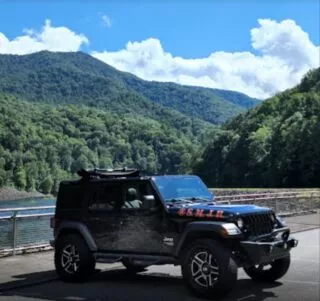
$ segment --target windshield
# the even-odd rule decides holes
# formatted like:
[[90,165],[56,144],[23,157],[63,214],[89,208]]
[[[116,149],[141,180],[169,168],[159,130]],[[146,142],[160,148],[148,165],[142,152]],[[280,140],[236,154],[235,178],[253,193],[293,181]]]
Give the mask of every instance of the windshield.
[[173,201],[194,200],[209,201],[213,201],[214,197],[213,195],[199,177],[195,176],[154,176],[152,178],[164,200],[167,202]]

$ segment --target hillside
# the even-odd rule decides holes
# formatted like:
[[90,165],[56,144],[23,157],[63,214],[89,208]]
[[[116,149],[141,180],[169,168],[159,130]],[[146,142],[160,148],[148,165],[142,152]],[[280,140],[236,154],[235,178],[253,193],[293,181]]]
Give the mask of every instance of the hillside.
[[201,158],[194,167],[194,172],[202,176],[211,187],[221,186],[226,187],[319,187],[320,182],[320,70],[319,68],[308,73],[298,86],[283,92],[270,99],[266,100],[259,106],[234,118],[223,126],[223,131],[213,137],[210,144],[203,153]]
[[260,102],[240,93],[229,91],[183,86],[175,84],[144,81],[131,74],[118,71],[110,66],[82,52],[74,53],[54,53],[46,51],[23,56],[11,55],[0,55],[0,92],[14,95],[24,100],[60,104],[81,104],[110,110],[120,113],[134,113],[161,121],[164,114],[174,127],[174,119],[194,118],[196,122],[200,120],[215,124],[220,124],[229,118],[254,106]]
[[106,110],[101,110],[80,105],[57,105],[26,102],[9,95],[0,95],[0,186],[14,186],[20,189],[37,190],[46,193],[55,193],[60,180],[73,177],[76,171],[82,168],[105,167],[120,167],[127,166],[139,168],[144,172],[151,173],[160,173],[187,172],[190,165],[191,156],[199,151],[199,146],[203,144],[200,138],[208,135],[207,131],[213,130],[214,126],[200,129],[198,135],[193,135],[192,124],[185,124],[178,129],[165,123],[161,123],[152,119],[131,114],[120,114]]

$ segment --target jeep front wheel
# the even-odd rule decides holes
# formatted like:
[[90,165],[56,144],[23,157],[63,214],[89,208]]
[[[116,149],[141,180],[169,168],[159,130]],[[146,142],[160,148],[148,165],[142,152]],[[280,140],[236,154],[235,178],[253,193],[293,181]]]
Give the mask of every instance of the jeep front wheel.
[[232,290],[236,283],[237,277],[237,266],[231,256],[231,251],[223,246],[219,242],[208,239],[201,239],[203,240],[198,240],[191,244],[183,256],[182,261],[182,274],[189,288],[196,294],[202,297],[213,299],[217,299],[222,297],[229,293]]
[[55,247],[55,251],[54,260],[56,271],[60,279],[64,281],[71,282],[81,281],[84,280],[93,274],[95,267],[95,261],[90,251],[85,242],[80,235],[76,234],[70,234],[62,236],[58,239]]
[[262,265],[252,266],[248,268],[244,268],[244,270],[248,276],[252,278],[252,280],[256,281],[265,282],[272,282],[284,276],[287,272],[290,266],[290,253],[288,256],[280,259],[275,260],[271,263]]

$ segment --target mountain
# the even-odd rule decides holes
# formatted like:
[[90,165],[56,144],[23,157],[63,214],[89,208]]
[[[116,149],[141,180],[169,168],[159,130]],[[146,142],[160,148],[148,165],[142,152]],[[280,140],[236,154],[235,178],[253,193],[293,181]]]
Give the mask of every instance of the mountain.
[[307,73],[300,84],[277,95],[265,101],[260,105],[236,117],[225,124],[220,133],[214,135],[211,142],[198,161],[194,166],[194,172],[202,176],[211,187],[219,186],[228,187],[319,187],[320,181],[320,67]]
[[29,101],[43,102],[61,104],[83,104],[94,107],[108,109],[118,113],[129,112],[160,120],[163,114],[168,116],[174,112],[175,116],[193,118],[215,124],[219,124],[241,112],[257,105],[260,101],[237,92],[186,86],[170,83],[164,83],[145,81],[131,74],[119,71],[87,54],[81,52],[73,53],[55,53],[43,51],[33,54],[20,56],[14,55],[0,55],[0,92],[11,94]]
[[129,166],[138,168],[147,173],[167,173],[190,172],[191,161],[207,142],[211,134],[219,132],[218,124],[236,114],[256,105],[258,101],[236,92],[181,86],[175,84],[144,81],[128,73],[121,72],[84,53],[53,53],[44,51],[34,54],[21,56],[13,55],[0,55],[0,186],[12,186],[24,190],[55,194],[60,180],[74,177],[76,171],[81,168],[106,167],[104,168]]
[[116,113],[112,111],[93,108],[83,105],[58,105],[27,102],[10,95],[0,94],[0,186],[13,186],[23,190],[31,191],[36,190],[45,193],[56,193],[59,181],[63,179],[73,178],[77,170],[81,168],[90,168],[99,167],[104,168],[128,166],[138,168],[147,173],[164,173],[187,172],[190,165],[190,160],[203,144],[200,137],[209,135],[205,132],[215,129],[210,125],[199,129],[200,134],[193,135],[193,124],[184,124],[177,128],[169,125],[164,121],[160,122],[153,119],[129,113]]

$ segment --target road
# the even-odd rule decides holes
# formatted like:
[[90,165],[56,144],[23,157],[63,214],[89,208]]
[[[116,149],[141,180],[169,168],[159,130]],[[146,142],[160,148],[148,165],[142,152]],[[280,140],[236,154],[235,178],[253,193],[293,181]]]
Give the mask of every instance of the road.
[[[123,268],[118,265],[113,265],[111,269],[106,266],[102,266],[104,269],[93,277],[90,281],[83,284],[72,284],[64,283],[54,278],[55,274],[52,270],[38,272],[28,275],[23,274],[23,269],[19,272],[18,267],[12,283],[20,279],[31,277],[45,282],[41,284],[29,284],[24,287],[8,289],[1,292],[0,285],[0,301],[23,300],[27,301],[54,300],[59,301],[66,300],[99,300],[122,301],[129,300],[176,301],[180,300],[189,301],[202,300],[192,296],[184,286],[179,267],[174,267],[170,265],[150,267],[146,273],[130,277]],[[278,282],[271,284],[255,284],[245,275],[242,269],[239,270],[238,281],[235,290],[225,300],[251,301],[255,300],[259,301],[266,300],[316,301],[320,300],[320,229],[315,229],[294,234],[299,240],[299,246],[292,251],[292,265],[287,275]],[[38,260],[39,270],[41,270],[41,265]],[[11,283],[6,283],[7,287]]]

